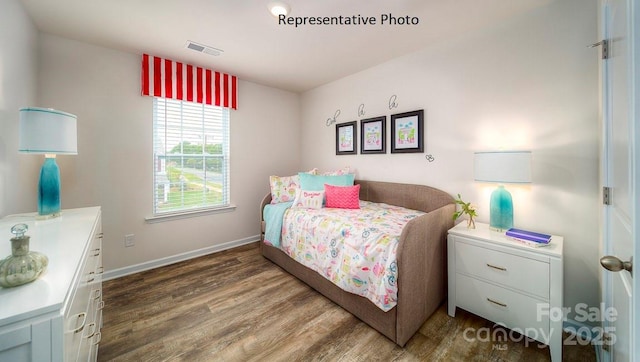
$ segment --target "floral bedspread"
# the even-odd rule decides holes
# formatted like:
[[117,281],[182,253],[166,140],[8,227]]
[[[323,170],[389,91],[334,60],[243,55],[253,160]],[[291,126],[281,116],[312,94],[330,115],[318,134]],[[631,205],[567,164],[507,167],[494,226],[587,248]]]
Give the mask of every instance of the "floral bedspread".
[[391,309],[397,304],[397,269],[396,254],[399,238],[403,228],[410,220],[425,213],[422,212],[385,204],[360,201],[360,209],[335,209],[331,208],[313,209],[292,208],[286,211],[283,222],[281,244],[282,250],[297,261],[322,275],[344,290],[367,298],[385,312]]

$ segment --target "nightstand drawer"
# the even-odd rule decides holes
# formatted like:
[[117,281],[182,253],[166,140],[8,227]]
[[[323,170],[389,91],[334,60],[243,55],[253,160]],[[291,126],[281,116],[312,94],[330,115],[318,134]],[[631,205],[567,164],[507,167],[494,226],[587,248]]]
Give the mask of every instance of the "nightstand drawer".
[[[537,304],[543,304],[547,307],[541,309],[546,310],[549,304],[545,302],[499,287],[495,285],[462,275],[456,275],[456,305],[479,316],[505,326],[520,333],[544,343],[548,344],[549,330],[550,328],[548,314],[537,316]],[[552,331],[557,334],[562,331]]]
[[456,242],[456,271],[462,273],[497,283],[529,293],[547,299],[549,298],[549,264],[544,262],[515,255],[472,245],[462,242]]

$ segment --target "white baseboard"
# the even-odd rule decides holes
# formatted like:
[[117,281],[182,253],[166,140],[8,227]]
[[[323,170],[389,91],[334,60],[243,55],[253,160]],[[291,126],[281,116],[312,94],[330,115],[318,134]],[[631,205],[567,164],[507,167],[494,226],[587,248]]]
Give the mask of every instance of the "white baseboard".
[[167,257],[146,262],[113,270],[106,271],[103,275],[103,281],[114,279],[128,275],[168,265],[198,257],[226,250],[255,242],[260,240],[260,235],[253,236],[208,247]]

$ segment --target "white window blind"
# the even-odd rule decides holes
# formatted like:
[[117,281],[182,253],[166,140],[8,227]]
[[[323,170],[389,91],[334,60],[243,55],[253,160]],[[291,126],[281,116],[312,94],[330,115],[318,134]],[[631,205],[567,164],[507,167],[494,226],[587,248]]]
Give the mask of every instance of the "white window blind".
[[211,208],[224,207],[230,205],[229,196],[229,110],[225,108],[177,100],[155,97],[153,104],[154,186],[154,215],[159,215]]

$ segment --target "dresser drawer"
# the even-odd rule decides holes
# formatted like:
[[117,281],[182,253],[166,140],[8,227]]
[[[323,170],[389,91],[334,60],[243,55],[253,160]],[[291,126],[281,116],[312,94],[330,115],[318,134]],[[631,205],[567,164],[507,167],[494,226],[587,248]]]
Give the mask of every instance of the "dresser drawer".
[[77,283],[73,288],[73,296],[64,318],[64,343],[65,361],[76,361],[78,356],[79,347],[81,343],[84,330],[90,319],[88,312],[90,299],[90,291],[88,281],[91,275],[89,274],[93,267],[92,263],[87,264],[87,260],[85,259],[82,266],[82,271],[78,278]]
[[92,359],[92,351],[96,349],[101,337],[100,330],[102,321],[101,318],[101,310],[102,306],[101,299],[101,289],[94,289],[90,295],[89,306],[86,326],[82,332],[79,350],[78,361],[93,361],[96,359]]
[[[459,274],[456,277],[456,305],[461,308],[487,319],[500,324],[536,340],[548,344],[550,327],[548,315],[537,316],[538,304],[543,304],[547,307],[541,309],[546,310],[549,304],[543,301],[514,292],[486,282]],[[562,331],[555,331],[556,334]]]
[[89,348],[88,340],[98,331],[95,319],[95,309],[96,299],[101,299],[101,267],[102,263],[101,252],[101,237],[98,233],[101,229],[99,217],[91,234],[80,267],[80,273],[72,290],[70,304],[65,314],[64,331],[64,345],[65,361],[87,360]]
[[549,300],[549,264],[541,261],[472,245],[458,241],[455,246],[456,252],[456,257],[455,261],[456,271],[462,273],[507,286]]

